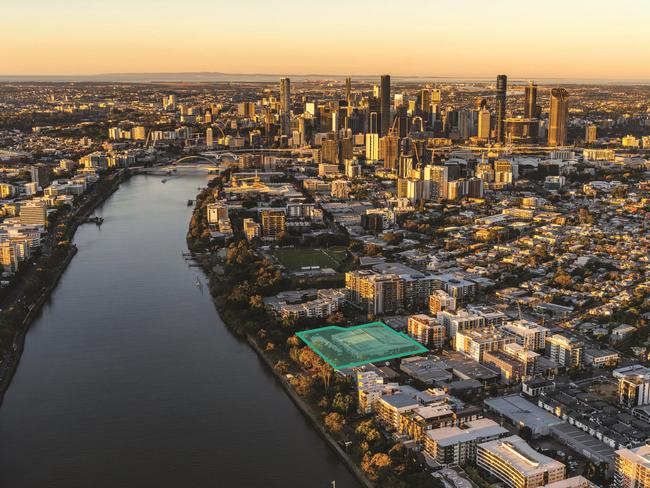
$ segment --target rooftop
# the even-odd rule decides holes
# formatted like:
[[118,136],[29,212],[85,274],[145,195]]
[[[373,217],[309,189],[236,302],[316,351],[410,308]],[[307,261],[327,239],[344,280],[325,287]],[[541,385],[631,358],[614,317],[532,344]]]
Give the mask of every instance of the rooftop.
[[560,462],[543,455],[532,448],[522,439],[518,436],[514,435],[509,437],[498,440],[490,441],[479,445],[480,448],[490,451],[503,459],[518,470],[528,476],[534,475],[552,469],[558,469],[565,466]]
[[462,427],[452,426],[454,427],[444,427],[427,431],[426,435],[437,443],[441,447],[449,446],[454,444],[505,434],[509,431],[492,420],[483,418],[465,423]]

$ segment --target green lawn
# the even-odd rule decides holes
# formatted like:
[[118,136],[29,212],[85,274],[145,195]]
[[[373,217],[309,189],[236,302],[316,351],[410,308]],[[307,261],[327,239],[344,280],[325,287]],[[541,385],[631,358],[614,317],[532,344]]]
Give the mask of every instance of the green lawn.
[[342,262],[347,256],[347,251],[345,247],[333,247],[327,248],[294,248],[276,249],[271,253],[288,271],[299,271],[306,266],[318,266],[322,268],[332,268],[337,270]]

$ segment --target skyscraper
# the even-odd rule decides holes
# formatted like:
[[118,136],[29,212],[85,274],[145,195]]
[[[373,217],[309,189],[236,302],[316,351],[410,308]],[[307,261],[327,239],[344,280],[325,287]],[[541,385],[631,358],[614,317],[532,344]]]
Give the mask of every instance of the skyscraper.
[[345,81],[345,98],[347,102],[348,109],[350,108],[351,104],[351,78],[347,77]]
[[569,96],[567,90],[560,88],[555,88],[551,90],[549,119],[548,136],[548,146],[562,146],[566,144],[567,138],[568,101]]
[[423,88],[418,96],[418,108],[420,113],[424,116],[429,114],[431,110],[431,105],[432,101],[431,92],[429,88]]
[[43,188],[47,187],[50,183],[49,172],[49,167],[43,164],[38,164],[30,167],[30,171],[31,177],[31,181],[36,183],[38,187]]
[[431,90],[431,103],[435,104],[439,104],[441,101],[441,90],[437,88],[435,88]]
[[382,75],[380,85],[380,133],[382,136],[387,134],[391,123],[391,111],[390,79],[390,75]]
[[537,86],[532,80],[525,89],[525,93],[524,118],[537,118]]
[[377,161],[379,158],[379,135],[375,133],[367,133],[365,137],[366,147],[366,159],[369,161]]
[[213,130],[210,126],[206,131],[206,147],[211,148],[214,146],[213,131]]
[[280,83],[280,107],[279,112],[282,135],[290,135],[290,96],[291,98],[290,82],[290,78],[281,78]]
[[384,168],[389,169],[396,169],[400,154],[400,138],[389,130],[389,134],[380,139],[380,157],[384,162]]
[[590,124],[586,126],[585,135],[585,142],[588,144],[596,141],[597,139],[597,126],[594,124]]
[[478,115],[478,130],[477,135],[479,139],[484,140],[488,140],[490,137],[490,132],[491,128],[490,123],[490,119],[491,117],[490,112],[485,106],[479,110]]
[[435,165],[430,165],[425,167],[424,176],[425,181],[429,181],[432,186],[433,186],[430,191],[432,199],[443,200],[447,198],[447,193],[449,177],[447,166]]
[[507,75],[500,75],[497,77],[496,88],[496,142],[502,144],[505,140],[505,129],[506,107],[507,83]]

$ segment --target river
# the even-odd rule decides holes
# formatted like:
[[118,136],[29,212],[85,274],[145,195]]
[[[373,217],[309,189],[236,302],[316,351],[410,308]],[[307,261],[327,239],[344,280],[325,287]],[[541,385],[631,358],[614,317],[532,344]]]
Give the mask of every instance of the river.
[[334,479],[338,488],[361,486],[311,427],[249,346],[235,338],[225,327],[214,308],[206,288],[194,285],[200,270],[188,267],[182,256],[191,210],[186,204],[207,181],[207,176],[189,175],[171,178],[163,185],[159,177],[137,176],[130,179],[95,212],[106,220],[100,228],[89,223],[79,228],[74,240],[79,250],[50,299],[28,333],[21,362],[0,408],[0,488],[74,488],[329,487]]

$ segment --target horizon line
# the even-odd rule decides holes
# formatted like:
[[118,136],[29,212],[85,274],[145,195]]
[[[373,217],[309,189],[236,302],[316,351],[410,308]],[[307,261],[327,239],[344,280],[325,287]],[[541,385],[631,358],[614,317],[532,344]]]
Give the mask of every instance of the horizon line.
[[[234,77],[238,76],[247,77],[277,77],[278,79],[283,77],[310,78],[318,77],[325,78],[339,78],[354,77],[363,79],[378,78],[383,74],[350,74],[316,73],[261,73],[251,72],[247,73],[214,71],[152,71],[148,72],[110,72],[86,74],[0,74],[0,78],[10,78],[18,80],[25,80],[45,78],[64,78],[73,79],[113,77],[120,76],[140,77],[147,76],[195,76],[199,75],[226,76]],[[593,82],[605,82],[650,83],[650,78],[618,78],[554,76],[550,75],[538,77],[515,75],[506,75],[513,81],[558,80]],[[485,80],[496,79],[496,75],[426,75],[390,74],[391,77],[430,80]],[[180,79],[174,81],[187,81]]]

